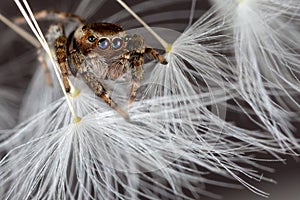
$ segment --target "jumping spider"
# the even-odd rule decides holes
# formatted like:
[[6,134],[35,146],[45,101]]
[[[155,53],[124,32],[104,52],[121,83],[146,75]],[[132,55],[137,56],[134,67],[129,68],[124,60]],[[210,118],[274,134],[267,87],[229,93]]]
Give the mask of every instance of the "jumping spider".
[[130,35],[126,33],[121,26],[109,23],[94,23],[88,24],[80,17],[69,13],[48,11],[42,11],[36,14],[36,18],[46,18],[50,15],[57,19],[64,20],[70,18],[79,21],[80,25],[67,37],[64,32],[64,26],[61,24],[51,25],[48,32],[48,38],[52,38],[57,59],[60,68],[63,81],[66,92],[70,92],[70,86],[68,80],[68,76],[72,74],[75,77],[81,76],[86,83],[94,93],[126,119],[129,119],[128,114],[124,111],[113,101],[101,82],[101,80],[110,79],[115,80],[124,74],[129,70],[131,70],[132,81],[129,102],[130,105],[134,100],[143,75],[144,55],[149,53],[162,64],[167,65],[165,58],[152,48],[145,45],[144,38],[138,35]]

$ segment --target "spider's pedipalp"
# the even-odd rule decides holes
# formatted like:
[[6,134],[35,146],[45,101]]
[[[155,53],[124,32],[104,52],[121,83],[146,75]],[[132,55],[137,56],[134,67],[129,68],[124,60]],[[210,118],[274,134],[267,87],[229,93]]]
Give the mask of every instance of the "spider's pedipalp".
[[136,96],[138,88],[140,87],[140,83],[143,77],[144,69],[143,70],[144,60],[144,53],[133,52],[129,60],[131,67],[132,82],[130,96],[129,100],[129,104],[132,104]]

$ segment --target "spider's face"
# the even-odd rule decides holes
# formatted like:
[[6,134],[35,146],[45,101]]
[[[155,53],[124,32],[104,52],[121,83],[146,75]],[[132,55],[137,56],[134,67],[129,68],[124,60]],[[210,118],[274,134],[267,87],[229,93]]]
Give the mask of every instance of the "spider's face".
[[126,48],[128,43],[130,39],[124,30],[119,26],[114,24],[106,23],[94,23],[92,24],[82,25],[77,28],[74,34],[74,39],[76,43],[77,48],[85,55],[92,53],[96,53],[108,59],[114,57],[123,53]]

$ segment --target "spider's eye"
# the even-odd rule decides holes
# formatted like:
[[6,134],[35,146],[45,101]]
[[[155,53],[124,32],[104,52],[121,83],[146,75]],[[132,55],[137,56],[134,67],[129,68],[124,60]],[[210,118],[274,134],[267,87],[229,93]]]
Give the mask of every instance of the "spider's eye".
[[118,38],[114,38],[116,39],[113,39],[112,44],[112,48],[115,49],[119,49],[121,47],[123,43],[122,39]]
[[130,37],[128,35],[124,37],[124,41],[127,42],[129,41]]
[[93,42],[97,39],[93,36],[89,36],[88,39],[90,42]]
[[98,47],[101,49],[103,49],[103,50],[108,48],[110,44],[109,45],[109,40],[107,38],[104,38],[100,39],[98,43]]

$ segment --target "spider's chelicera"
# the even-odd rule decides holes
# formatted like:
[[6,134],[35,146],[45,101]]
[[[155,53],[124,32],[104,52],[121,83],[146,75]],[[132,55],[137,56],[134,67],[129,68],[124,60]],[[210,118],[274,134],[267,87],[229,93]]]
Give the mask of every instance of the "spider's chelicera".
[[70,87],[67,76],[72,75],[76,77],[81,76],[86,83],[94,92],[94,93],[126,119],[129,119],[128,114],[124,111],[113,101],[101,82],[106,79],[115,80],[124,74],[131,70],[132,81],[130,90],[129,105],[134,101],[143,75],[144,55],[149,54],[163,64],[167,64],[165,58],[152,48],[146,45],[142,36],[138,35],[130,35],[126,33],[121,26],[109,23],[87,23],[79,17],[72,14],[55,12],[58,18],[71,17],[80,21],[80,25],[68,36],[65,35],[64,28],[62,24],[53,25],[49,28],[48,37],[53,38],[56,55],[61,71],[64,85],[66,92],[70,92]]

